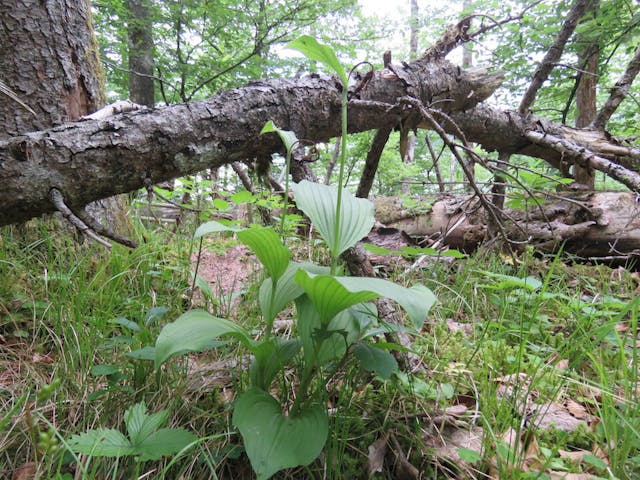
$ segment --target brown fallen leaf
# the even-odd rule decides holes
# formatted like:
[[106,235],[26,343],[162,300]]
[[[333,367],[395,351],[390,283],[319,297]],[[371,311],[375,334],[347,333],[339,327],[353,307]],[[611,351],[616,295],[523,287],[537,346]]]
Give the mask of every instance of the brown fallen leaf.
[[589,415],[585,407],[580,403],[574,400],[570,399],[566,399],[565,404],[567,411],[577,419],[588,419]]
[[424,438],[425,445],[433,450],[436,456],[456,466],[465,471],[470,471],[474,469],[473,465],[463,460],[459,454],[459,450],[463,448],[468,450],[472,450],[480,455],[482,454],[482,440],[484,433],[481,427],[463,428],[457,428],[453,426],[446,426],[444,428],[435,433]]
[[504,474],[512,475],[516,472],[516,468],[520,469],[524,472],[538,472],[542,470],[544,462],[537,440],[532,431],[528,431],[517,432],[514,428],[509,428],[505,433],[500,436],[498,440],[503,442],[508,448],[508,464],[504,465],[505,459],[491,458],[489,473],[490,477],[498,479],[507,478]]
[[388,433],[377,440],[368,447],[367,465],[368,477],[371,478],[376,473],[380,473],[383,471],[385,455],[388,449]]
[[571,413],[566,406],[556,403],[550,403],[546,404],[533,404],[531,411],[531,421],[538,429],[547,430],[553,426],[558,429],[567,432],[573,432],[582,425],[587,426],[587,414],[584,410],[584,418],[579,418]]
[[12,480],[35,480],[35,476],[36,468],[34,462],[27,462],[13,471]]

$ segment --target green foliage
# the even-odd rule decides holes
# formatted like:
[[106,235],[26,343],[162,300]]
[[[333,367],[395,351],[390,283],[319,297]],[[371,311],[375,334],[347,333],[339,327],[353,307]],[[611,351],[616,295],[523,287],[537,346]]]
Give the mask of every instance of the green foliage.
[[[153,22],[152,33],[154,40],[154,59],[157,99],[166,103],[185,102],[208,97],[220,89],[238,86],[252,79],[263,78],[276,70],[292,71],[291,62],[280,60],[271,53],[277,46],[285,44],[312,24],[325,21],[336,21],[337,14],[358,11],[354,1],[346,0],[331,3],[296,0],[283,3],[273,2],[250,2],[240,4],[228,1],[204,2],[190,0],[185,2],[150,2]],[[128,98],[128,47],[126,26],[130,19],[125,0],[112,0],[95,2],[95,22],[110,88],[122,98]],[[346,39],[361,38],[362,32],[346,33]]]
[[196,441],[197,437],[192,433],[180,428],[163,428],[169,418],[167,409],[153,414],[147,414],[147,406],[143,403],[138,403],[126,410],[125,417],[125,424],[128,436],[124,435],[117,430],[101,428],[93,429],[81,434],[72,436],[67,443],[76,452],[91,456],[105,456],[109,457],[136,456],[136,461],[143,461],[156,459],[177,453]]
[[165,326],[156,340],[155,351],[155,364],[157,369],[171,357],[177,354],[200,351],[219,345],[216,339],[222,336],[228,335],[236,338],[249,348],[252,342],[248,333],[241,327],[227,320],[214,317],[204,310],[191,310],[182,315],[173,322]]
[[[382,295],[393,299],[407,311],[416,328],[421,328],[427,313],[436,300],[430,290],[420,284],[410,289],[381,279],[342,277],[335,274],[337,257],[369,232],[373,224],[373,206],[368,200],[356,198],[341,188],[302,182],[294,187],[296,203],[309,217],[320,233],[332,254],[331,275],[320,269],[290,262],[290,253],[271,228],[239,229],[212,222],[199,226],[195,236],[228,231],[236,233],[238,240],[252,250],[263,265],[267,276],[260,288],[259,301],[266,325],[264,338],[258,341],[252,340],[246,331],[232,322],[215,317],[203,311],[190,311],[164,327],[156,342],[156,370],[173,355],[210,348],[220,336],[233,336],[255,355],[250,370],[251,386],[235,401],[233,422],[242,435],[247,454],[259,479],[267,478],[283,468],[309,464],[316,458],[324,446],[328,434],[327,405],[309,393],[313,387],[320,389],[327,383],[329,372],[324,369],[331,361],[347,362],[352,353],[363,369],[376,372],[383,378],[389,378],[398,365],[388,351],[377,349],[361,341],[375,324],[352,309]],[[301,346],[303,354],[298,360],[298,384],[294,402],[288,415],[283,414],[283,405],[269,393],[275,377],[297,358]],[[290,340],[272,337],[273,320],[289,302],[296,300],[298,337]],[[313,39],[303,38],[295,45],[312,59],[321,61],[338,71],[346,84],[346,77],[333,52]],[[295,137],[269,123],[264,131],[278,133],[285,144],[289,156]],[[346,118],[346,97],[342,106]]]
[[288,44],[288,48],[300,51],[309,59],[319,62],[330,68],[333,72],[337,74],[344,87],[348,84],[348,79],[344,68],[337,58],[334,51],[329,47],[320,43],[314,38],[310,36],[302,36]]
[[273,474],[282,469],[311,463],[320,453],[326,441],[328,433],[328,420],[325,406],[321,405],[310,406],[295,416],[282,414],[280,403],[263,390],[256,388],[250,388],[239,396],[234,405],[233,422],[241,433],[245,442],[245,448],[259,480],[270,478]]
[[[338,256],[370,232],[374,222],[374,211],[373,204],[367,200],[354,197],[350,192],[343,190],[342,203],[339,211],[337,207],[337,188],[303,181],[293,187],[296,198],[296,204],[310,219],[319,232],[329,248],[333,256]],[[340,211],[340,230],[336,239],[334,229]]]

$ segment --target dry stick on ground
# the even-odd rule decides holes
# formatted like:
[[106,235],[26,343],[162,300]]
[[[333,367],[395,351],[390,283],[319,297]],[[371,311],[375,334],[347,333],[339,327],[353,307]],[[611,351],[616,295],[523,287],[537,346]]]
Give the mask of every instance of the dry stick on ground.
[[585,13],[592,0],[576,0],[573,4],[569,13],[566,18],[556,39],[545,55],[541,63],[534,74],[532,81],[523,97],[518,110],[521,114],[525,114],[534,102],[536,97],[537,93],[549,76],[554,67],[559,60],[569,38],[574,31],[579,21]]
[[408,480],[418,479],[420,476],[420,472],[415,466],[410,463],[394,433],[390,433],[390,438],[393,444],[393,452],[395,453],[398,464],[396,475],[396,478],[400,478]]
[[630,87],[636,77],[640,71],[640,45],[639,45],[632,59],[629,63],[624,74],[611,90],[611,94],[599,112],[592,125],[593,128],[603,130],[611,117],[621,103],[624,98],[628,95]]

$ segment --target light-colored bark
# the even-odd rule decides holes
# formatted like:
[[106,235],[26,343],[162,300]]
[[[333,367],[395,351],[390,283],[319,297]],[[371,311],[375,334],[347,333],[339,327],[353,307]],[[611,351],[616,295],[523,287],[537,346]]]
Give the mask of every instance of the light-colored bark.
[[[561,250],[586,258],[638,258],[640,254],[640,205],[635,194],[628,192],[581,192],[568,192],[540,194],[540,204],[530,200],[526,210],[507,209],[505,217],[517,221],[517,224],[510,221],[504,224],[510,239],[536,247],[538,251],[555,252]],[[482,208],[474,208],[477,199],[467,196],[444,195],[435,200],[424,199],[432,205],[426,214],[423,207],[418,215],[403,207],[399,198],[385,198],[376,201],[376,218],[386,226],[399,229],[412,236],[429,239],[433,243],[469,252],[475,250],[487,237],[487,218]]]

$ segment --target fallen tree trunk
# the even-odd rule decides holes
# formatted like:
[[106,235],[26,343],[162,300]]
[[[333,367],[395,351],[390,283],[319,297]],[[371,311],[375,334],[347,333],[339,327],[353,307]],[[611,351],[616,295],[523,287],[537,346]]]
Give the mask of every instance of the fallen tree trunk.
[[[333,77],[310,76],[299,80],[277,80],[252,83],[246,87],[220,93],[209,100],[117,115],[98,120],[90,120],[62,125],[53,129],[17,136],[0,143],[0,225],[22,221],[55,210],[48,197],[53,187],[63,194],[66,204],[73,209],[97,199],[135,190],[144,186],[245,159],[263,159],[269,161],[273,152],[281,151],[282,147],[276,135],[260,136],[260,130],[269,119],[281,128],[295,131],[299,138],[316,142],[326,141],[340,134],[340,86]],[[351,133],[389,125],[393,126],[409,114],[401,106],[393,105],[397,98],[415,93],[410,85],[421,85],[420,97],[427,101],[442,101],[446,111],[471,108],[492,94],[503,77],[483,70],[462,71],[445,61],[407,71],[402,78],[386,70],[381,72],[361,89],[360,99],[350,104],[348,125]]]
[[[552,194],[543,195],[540,204],[530,201],[527,210],[505,209],[505,230],[510,240],[535,247],[539,251],[553,253],[562,250],[584,258],[614,260],[640,258],[640,205],[636,194],[628,192],[563,192],[563,196]],[[468,252],[475,250],[487,237],[487,220],[485,211],[477,206],[477,199],[467,196],[443,195],[431,203],[427,200],[419,204],[419,212],[404,208],[399,198],[391,197],[376,200],[376,218],[385,225],[405,232],[411,236],[426,240],[426,244],[444,246]]]
[[[0,225],[20,222],[55,210],[49,195],[54,188],[73,211],[93,201],[206,169],[249,159],[268,161],[272,153],[283,149],[276,135],[260,136],[259,132],[266,121],[271,120],[281,128],[293,130],[299,138],[322,143],[340,134],[340,86],[333,77],[310,76],[297,80],[276,80],[252,83],[246,87],[220,93],[209,100],[117,115],[99,120],[87,120],[13,137],[0,143]],[[448,131],[484,146],[488,149],[533,155],[551,162],[562,157],[568,164],[583,162],[612,174],[631,188],[640,191],[640,176],[622,167],[615,169],[599,160],[634,161],[640,157],[637,152],[601,135],[594,142],[592,131],[571,129],[513,112],[500,111],[476,105],[493,94],[503,77],[480,69],[463,70],[443,60],[420,60],[408,65],[394,66],[375,72],[373,78],[356,85],[349,106],[349,132],[393,127],[403,120],[407,126],[419,126],[422,119],[410,105],[400,99],[407,97],[433,107],[431,111]],[[561,152],[557,142],[543,141],[551,134],[563,141]]]

